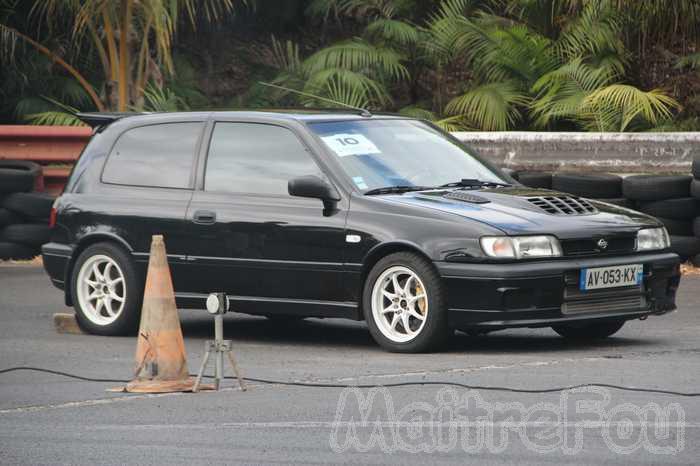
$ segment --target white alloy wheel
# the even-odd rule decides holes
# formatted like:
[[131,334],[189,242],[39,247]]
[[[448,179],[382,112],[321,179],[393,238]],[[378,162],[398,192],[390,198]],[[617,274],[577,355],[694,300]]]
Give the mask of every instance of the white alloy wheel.
[[425,325],[428,312],[428,298],[426,288],[418,275],[410,269],[404,266],[397,265],[388,268],[378,277],[373,286],[371,300],[372,316],[379,330],[385,337],[394,342],[401,343],[409,342],[419,335]]
[[115,260],[106,255],[95,255],[88,258],[81,266],[77,279],[77,298],[84,315],[93,324],[104,326],[113,323],[119,316],[124,308],[126,293],[126,285],[123,272]]

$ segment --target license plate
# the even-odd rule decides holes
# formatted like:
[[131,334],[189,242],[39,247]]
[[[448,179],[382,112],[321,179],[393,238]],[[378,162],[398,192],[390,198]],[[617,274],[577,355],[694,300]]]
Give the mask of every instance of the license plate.
[[631,265],[621,265],[617,266],[581,269],[579,283],[579,288],[583,291],[606,288],[621,287],[637,285],[642,284],[643,272],[643,264],[633,264]]

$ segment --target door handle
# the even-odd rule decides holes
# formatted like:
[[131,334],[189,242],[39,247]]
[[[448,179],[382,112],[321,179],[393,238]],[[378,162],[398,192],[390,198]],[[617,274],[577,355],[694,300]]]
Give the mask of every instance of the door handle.
[[216,213],[211,211],[199,210],[194,212],[193,219],[193,223],[203,225],[211,225],[216,223]]

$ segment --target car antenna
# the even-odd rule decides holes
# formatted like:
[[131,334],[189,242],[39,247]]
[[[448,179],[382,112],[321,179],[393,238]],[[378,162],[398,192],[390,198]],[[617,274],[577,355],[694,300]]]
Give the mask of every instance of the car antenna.
[[322,97],[294,89],[279,85],[261,81],[258,81],[259,84],[269,87],[275,88],[308,97],[335,104],[336,105],[348,108],[359,111],[361,116],[366,117],[372,117],[372,113],[368,110],[364,108],[351,105],[345,103]]

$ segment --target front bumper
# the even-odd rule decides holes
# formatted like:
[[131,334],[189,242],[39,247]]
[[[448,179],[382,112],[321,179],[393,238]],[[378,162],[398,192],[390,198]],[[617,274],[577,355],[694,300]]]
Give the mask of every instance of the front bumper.
[[[662,252],[599,258],[583,258],[496,264],[441,262],[435,263],[447,288],[450,325],[457,328],[478,327],[493,329],[515,327],[544,327],[562,323],[594,319],[630,319],[669,312],[676,308],[675,297],[680,278],[679,258],[676,254]],[[581,268],[613,266],[638,263],[644,264],[644,278],[641,286],[626,287],[582,292],[578,290],[578,279]]]

